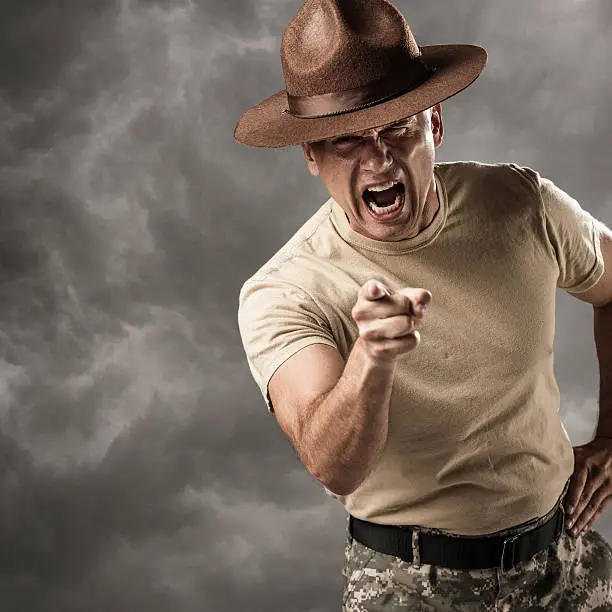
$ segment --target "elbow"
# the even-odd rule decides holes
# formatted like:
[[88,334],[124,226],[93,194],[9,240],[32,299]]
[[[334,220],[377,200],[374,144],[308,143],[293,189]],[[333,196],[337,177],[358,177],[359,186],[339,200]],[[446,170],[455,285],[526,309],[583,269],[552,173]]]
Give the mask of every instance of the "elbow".
[[329,475],[326,476],[320,472],[316,471],[311,471],[311,474],[329,491],[335,495],[343,497],[351,494],[358,488],[362,481],[353,479],[333,477]]
[[342,497],[348,496],[354,492],[359,486],[345,486],[337,485],[339,486],[331,485],[325,485],[327,489],[337,496]]

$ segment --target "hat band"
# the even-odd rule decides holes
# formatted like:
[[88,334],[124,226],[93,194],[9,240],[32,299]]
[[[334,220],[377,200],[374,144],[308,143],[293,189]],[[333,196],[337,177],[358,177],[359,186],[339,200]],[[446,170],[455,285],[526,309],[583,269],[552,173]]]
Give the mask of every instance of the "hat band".
[[288,104],[289,108],[283,111],[297,118],[319,118],[346,113],[362,109],[409,92],[415,89],[427,80],[434,71],[424,65],[420,56],[411,62],[408,82],[406,73],[388,76],[360,87],[340,92],[334,92],[311,96],[294,96],[287,93]]

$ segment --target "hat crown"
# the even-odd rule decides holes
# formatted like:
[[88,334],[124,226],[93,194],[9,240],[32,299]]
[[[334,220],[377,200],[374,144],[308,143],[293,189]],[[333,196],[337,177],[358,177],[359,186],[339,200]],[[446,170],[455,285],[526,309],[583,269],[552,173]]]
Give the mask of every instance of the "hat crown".
[[293,96],[312,96],[355,89],[389,76],[394,73],[408,70],[414,59],[420,57],[420,51],[409,26],[402,14],[388,0],[307,0],[289,24],[284,33],[281,45],[281,58],[287,93]]

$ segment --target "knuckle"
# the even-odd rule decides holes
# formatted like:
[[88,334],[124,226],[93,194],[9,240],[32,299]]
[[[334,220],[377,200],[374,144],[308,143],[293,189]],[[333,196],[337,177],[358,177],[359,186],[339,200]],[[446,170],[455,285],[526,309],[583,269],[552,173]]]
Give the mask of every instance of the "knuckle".
[[376,340],[377,338],[377,333],[376,331],[373,327],[369,326],[368,327],[364,327],[360,330],[360,334],[365,340],[369,341]]

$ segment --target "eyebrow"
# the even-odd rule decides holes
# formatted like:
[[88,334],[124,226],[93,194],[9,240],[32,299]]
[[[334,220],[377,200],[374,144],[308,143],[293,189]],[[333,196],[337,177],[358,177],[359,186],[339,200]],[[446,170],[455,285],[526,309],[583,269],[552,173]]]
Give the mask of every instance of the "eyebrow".
[[[414,115],[394,123],[381,126],[374,129],[378,129],[382,131],[399,127],[410,127],[415,126],[418,122],[416,117]],[[354,137],[361,137],[365,134],[369,133],[369,130],[364,130],[364,131],[352,133],[337,137],[333,138],[332,141],[351,136]]]
[[381,129],[387,129],[397,127],[409,127],[418,124],[418,119],[416,115],[414,115],[404,119],[391,124],[380,126]]

